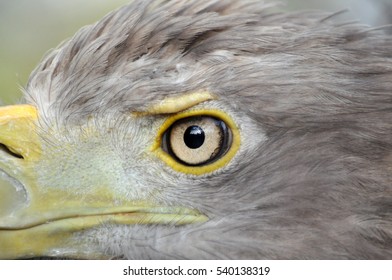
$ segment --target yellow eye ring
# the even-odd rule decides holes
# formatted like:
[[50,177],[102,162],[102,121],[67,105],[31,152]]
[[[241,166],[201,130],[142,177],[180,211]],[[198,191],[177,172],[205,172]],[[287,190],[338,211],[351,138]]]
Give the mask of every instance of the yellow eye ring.
[[[208,109],[198,110],[197,109],[178,113],[167,118],[159,130],[156,138],[151,148],[155,155],[162,160],[173,169],[186,174],[197,175],[202,175],[210,173],[227,165],[237,152],[241,142],[239,130],[232,118],[222,111],[218,110],[212,110]],[[185,165],[179,162],[161,148],[164,133],[170,128],[172,124],[181,119],[195,116],[210,116],[221,120],[225,122],[227,126],[231,131],[232,135],[232,142],[227,152],[219,159],[209,164],[201,166],[191,166]]]

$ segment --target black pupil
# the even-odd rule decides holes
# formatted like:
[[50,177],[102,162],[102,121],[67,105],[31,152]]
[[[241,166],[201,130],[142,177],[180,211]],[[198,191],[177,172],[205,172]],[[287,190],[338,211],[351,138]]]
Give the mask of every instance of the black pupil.
[[198,126],[191,126],[187,128],[184,134],[184,141],[187,146],[188,147],[192,149],[196,149],[202,146],[205,140],[205,134],[202,128]]

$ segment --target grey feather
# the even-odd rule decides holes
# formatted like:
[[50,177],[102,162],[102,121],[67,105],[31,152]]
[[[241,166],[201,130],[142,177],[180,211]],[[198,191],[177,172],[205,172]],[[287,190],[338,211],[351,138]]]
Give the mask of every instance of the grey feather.
[[[381,29],[372,29],[357,23],[342,23],[327,13],[317,12],[275,13],[269,11],[270,6],[257,1],[188,0],[184,1],[136,1],[110,14],[96,24],[82,29],[70,40],[48,55],[32,75],[26,89],[26,101],[37,105],[45,122],[66,125],[84,123],[89,116],[108,116],[119,120],[131,112],[138,111],[168,95],[206,89],[218,96],[222,105],[256,125],[244,143],[245,147],[228,169],[200,178],[186,178],[161,171],[163,177],[172,176],[165,186],[174,202],[181,202],[199,209],[210,217],[210,221],[202,225],[181,227],[137,226],[133,227],[109,225],[82,233],[80,238],[100,245],[103,250],[116,257],[137,258],[209,258],[392,259],[392,37]],[[265,139],[253,150],[246,150],[246,144],[262,136],[259,131],[265,133]]]

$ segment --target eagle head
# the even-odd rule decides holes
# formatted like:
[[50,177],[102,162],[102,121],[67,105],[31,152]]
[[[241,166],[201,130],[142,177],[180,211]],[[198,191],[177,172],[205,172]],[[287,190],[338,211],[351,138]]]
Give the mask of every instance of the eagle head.
[[65,258],[201,259],[254,258],[283,259],[290,258],[332,259],[339,258],[392,258],[392,61],[391,36],[378,29],[371,29],[356,23],[337,23],[330,14],[315,12],[277,13],[259,1],[219,0],[135,0],[92,25],[82,29],[72,38],[47,55],[32,74],[24,91],[24,104],[0,108],[0,259],[42,257]]

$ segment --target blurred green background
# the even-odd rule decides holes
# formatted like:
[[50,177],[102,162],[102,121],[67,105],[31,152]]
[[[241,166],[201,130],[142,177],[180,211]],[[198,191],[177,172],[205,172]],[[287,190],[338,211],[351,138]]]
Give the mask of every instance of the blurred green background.
[[2,104],[10,104],[18,102],[21,97],[21,92],[20,87],[25,85],[30,73],[48,50],[55,47],[64,40],[70,37],[82,26],[93,23],[102,17],[110,11],[130,1],[126,0],[33,0],[17,0],[13,1],[9,0],[0,0],[0,99]]
[[[48,50],[55,47],[64,40],[72,36],[82,26],[93,23],[112,10],[130,1],[127,0],[33,0],[0,0],[0,104],[8,104],[17,103],[21,98],[21,92],[20,87],[25,85],[30,73]],[[286,6],[282,9],[321,9],[331,11],[337,11],[349,7],[352,11],[346,16],[357,19],[369,24],[377,24],[382,23],[378,16],[379,2],[392,2],[392,0],[331,0],[327,1],[317,0],[286,0]]]

